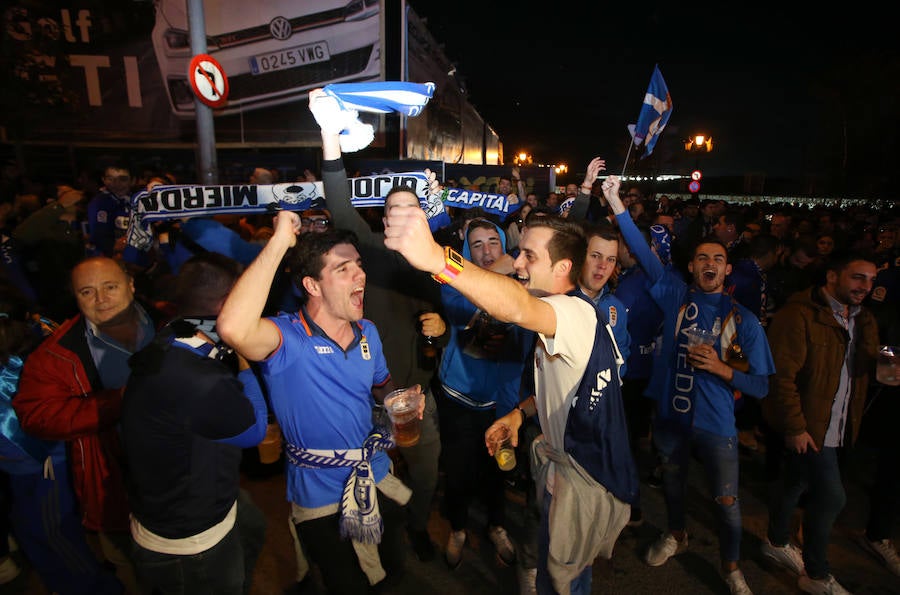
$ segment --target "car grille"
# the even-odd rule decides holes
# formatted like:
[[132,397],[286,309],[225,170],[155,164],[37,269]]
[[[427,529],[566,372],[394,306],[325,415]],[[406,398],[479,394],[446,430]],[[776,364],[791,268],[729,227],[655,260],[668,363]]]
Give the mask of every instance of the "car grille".
[[[269,24],[265,24],[238,31],[207,37],[208,46],[223,49],[238,46],[271,38],[272,36],[269,30]],[[344,8],[338,8],[329,11],[297,17],[289,20],[292,27],[292,35],[305,30],[332,25],[344,21]]]
[[283,92],[293,88],[300,88],[353,75],[365,69],[374,46],[370,45],[362,48],[339,54],[332,55],[329,61],[258,75],[246,74],[229,78],[229,101],[237,101],[243,99],[263,96],[273,93]]

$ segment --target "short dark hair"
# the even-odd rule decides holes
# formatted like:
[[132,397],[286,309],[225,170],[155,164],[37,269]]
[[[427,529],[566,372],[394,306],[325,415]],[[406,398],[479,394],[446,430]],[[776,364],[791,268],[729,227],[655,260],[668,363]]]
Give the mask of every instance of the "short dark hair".
[[467,239],[471,232],[475,229],[487,229],[499,232],[498,225],[488,219],[484,218],[478,218],[469,220],[468,226],[466,229],[466,233]]
[[841,272],[851,263],[857,261],[864,261],[876,264],[871,252],[862,250],[849,249],[833,252],[830,257],[826,260],[825,265],[826,271],[833,271],[837,273]]
[[776,253],[780,243],[779,239],[772,235],[767,233],[760,233],[753,237],[748,243],[748,256],[752,258],[761,258],[771,253]]
[[607,220],[602,220],[597,222],[583,222],[582,224],[587,242],[589,242],[591,238],[595,236],[608,241],[622,241],[616,226]]
[[222,254],[214,252],[205,252],[194,255],[182,265],[175,280],[173,299],[180,316],[209,316],[218,314],[222,303],[243,271],[243,266],[237,261]]
[[577,285],[586,258],[587,242],[583,229],[579,224],[554,215],[546,215],[531,219],[527,227],[532,228],[546,227],[552,230],[553,234],[547,246],[552,265],[563,259],[571,260],[573,264],[569,274],[569,278],[573,285]]
[[725,252],[726,256],[726,264],[728,261],[728,247],[714,235],[708,235],[696,241],[693,245],[690,252],[691,260],[695,257],[698,249],[701,245],[708,244],[715,244],[721,246]]
[[720,215],[726,224],[734,225],[737,233],[740,234],[745,228],[744,219],[741,213],[735,209],[729,209]]
[[421,204],[421,200],[416,193],[415,188],[401,184],[397,184],[392,187],[387,193],[384,198],[384,204],[383,209],[386,211],[389,198],[393,195],[400,192],[407,192],[412,194],[416,196]]
[[290,269],[291,278],[294,284],[302,292],[304,303],[306,298],[302,282],[305,277],[321,278],[321,274],[324,267],[324,255],[340,244],[350,244],[359,251],[358,238],[354,232],[346,229],[331,229],[323,233],[304,233],[299,236],[296,244],[287,254],[285,260]]
[[524,225],[529,226],[535,219],[552,215],[553,211],[545,205],[540,204],[532,209],[526,216],[524,220]]

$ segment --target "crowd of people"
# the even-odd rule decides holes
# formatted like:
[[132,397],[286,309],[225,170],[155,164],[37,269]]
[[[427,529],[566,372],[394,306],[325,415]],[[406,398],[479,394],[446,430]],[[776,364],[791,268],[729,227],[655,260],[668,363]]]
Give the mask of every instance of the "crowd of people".
[[[300,580],[319,579],[330,593],[365,593],[401,582],[407,549],[424,562],[441,553],[450,572],[463,564],[472,504],[479,499],[487,511],[486,533],[500,564],[517,566],[521,593],[590,593],[593,561],[611,557],[623,528],[643,522],[638,452],[652,452],[658,463],[646,479],[662,489],[667,513],[665,529],[644,551],[645,564],[658,567],[690,548],[686,509],[688,469],[696,461],[703,465],[717,521],[721,577],[732,594],[752,593],[741,569],[740,449],[764,450],[770,492],[768,533],[760,554],[797,576],[798,588],[807,593],[845,593],[826,555],[833,526],[847,499],[840,474],[845,453],[864,438],[879,454],[863,544],[898,578],[900,559],[891,539],[900,497],[900,450],[890,434],[900,401],[896,380],[875,377],[880,345],[900,345],[900,247],[897,214],[857,206],[846,210],[649,196],[606,170],[602,157],[588,162],[584,181],[543,197],[531,191],[515,167],[495,188],[512,205],[506,218],[477,209],[448,209],[451,225],[432,230],[418,195],[406,186],[391,189],[380,212],[352,205],[332,97],[313,90],[309,106],[321,129],[323,202],[303,211],[187,218],[154,223],[152,248],[142,251],[126,244],[133,192],[176,181],[164,172],[137,181],[126,163],[108,164],[96,193],[58,184],[52,197],[35,197],[6,179],[1,198],[0,386],[2,501],[0,547],[13,539],[48,590],[57,593],[248,593],[265,535],[265,515],[241,487],[242,460],[274,429],[281,433],[288,513]],[[383,414],[386,394],[410,386],[421,392],[420,437],[414,445],[397,445]],[[516,543],[507,530],[505,489],[512,477],[527,484],[527,534]],[[498,468],[489,436],[499,425],[510,428],[519,463],[513,472]],[[449,537],[436,547],[427,523],[438,494]],[[6,550],[0,550],[0,582],[12,581],[21,570]],[[247,182],[271,185],[278,173],[260,166]],[[796,507],[803,508],[802,545],[789,525]],[[426,170],[431,196],[444,184]]]

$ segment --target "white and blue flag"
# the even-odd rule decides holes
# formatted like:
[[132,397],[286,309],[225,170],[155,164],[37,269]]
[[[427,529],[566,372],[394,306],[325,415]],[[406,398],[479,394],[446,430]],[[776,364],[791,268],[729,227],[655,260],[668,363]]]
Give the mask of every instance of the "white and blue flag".
[[399,82],[372,82],[368,83],[347,83],[329,84],[322,88],[324,92],[336,98],[343,109],[350,109],[362,112],[381,113],[391,113],[396,112],[411,117],[419,115],[433,95],[435,88],[435,84],[431,82],[423,83]]
[[653,71],[649,85],[643,101],[637,124],[627,126],[633,137],[634,144],[638,146],[645,143],[645,152],[641,158],[645,158],[651,154],[660,135],[668,122],[673,110],[673,103],[666,84],[659,69],[657,64]]

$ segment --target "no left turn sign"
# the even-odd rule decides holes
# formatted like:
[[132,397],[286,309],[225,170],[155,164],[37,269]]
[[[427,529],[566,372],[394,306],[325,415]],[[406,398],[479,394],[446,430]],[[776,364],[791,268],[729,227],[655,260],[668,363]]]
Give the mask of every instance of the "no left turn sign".
[[229,87],[227,78],[222,67],[215,58],[207,54],[197,54],[190,62],[188,74],[190,85],[195,95],[205,104],[212,108],[221,108],[226,104],[228,95]]

